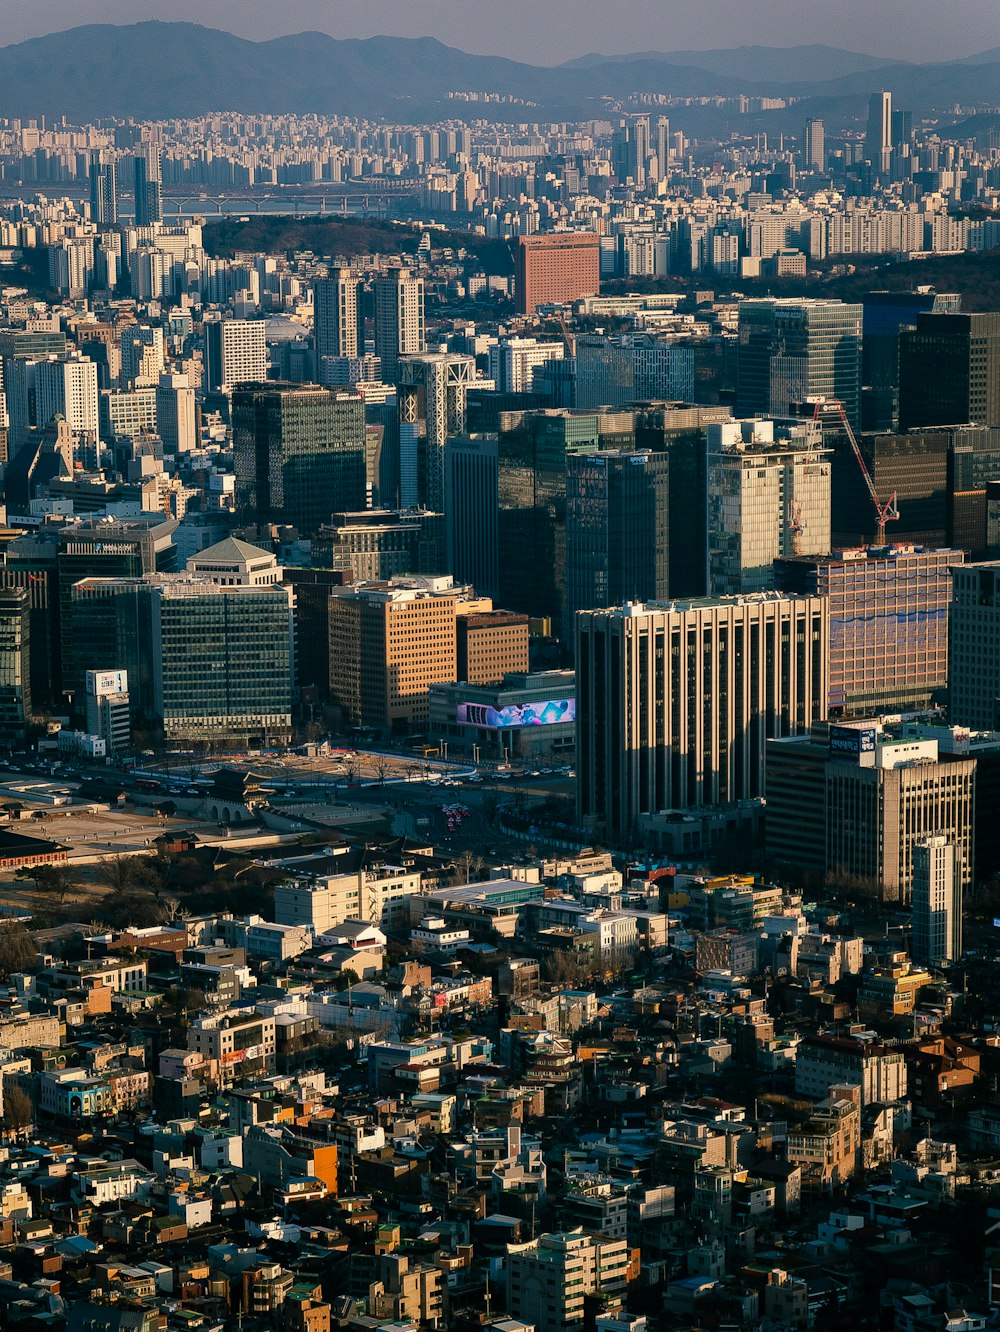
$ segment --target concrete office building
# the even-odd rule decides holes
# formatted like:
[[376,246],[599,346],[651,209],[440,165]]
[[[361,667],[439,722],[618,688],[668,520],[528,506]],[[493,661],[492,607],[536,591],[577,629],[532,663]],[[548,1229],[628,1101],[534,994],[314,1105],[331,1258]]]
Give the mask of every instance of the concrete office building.
[[[330,698],[342,707],[351,724],[387,729],[424,726],[428,715],[428,690],[431,683],[456,679],[456,613],[468,590],[454,585],[450,577],[399,579],[332,590],[329,608],[330,656]],[[491,609],[488,601],[472,608]]]
[[919,965],[936,966],[959,959],[962,954],[962,896],[960,880],[956,868],[956,849],[945,836],[938,835],[919,839],[913,848],[913,867],[911,957]]
[[262,526],[281,522],[291,524],[304,534],[314,534],[334,511],[366,508],[365,420],[363,399],[358,394],[305,384],[254,383],[242,385],[233,395],[233,440],[237,511],[245,521]]
[[213,546],[207,547],[188,559],[186,566],[187,571],[220,586],[241,586],[264,587],[274,586],[282,581],[282,572],[273,553],[229,536]]
[[797,554],[826,554],[830,549],[831,513],[831,464],[818,427],[810,422],[787,426],[764,420],[713,423],[707,426],[707,578],[710,595],[720,596],[765,590],[774,586],[774,561],[782,556]]
[[980,426],[1000,426],[1000,312],[976,313],[918,313],[915,328],[904,328],[899,335],[899,417],[901,429],[974,423]]
[[811,736],[775,739],[766,745],[767,797],[766,835],[768,855],[803,872],[835,876],[884,901],[909,902],[912,893],[914,844],[922,837],[941,834],[956,848],[956,876],[964,892],[973,879],[973,829],[976,759],[941,753],[936,738],[897,736],[876,720],[820,728]]
[[195,392],[186,374],[164,373],[159,376],[155,392],[155,411],[156,429],[162,442],[165,455],[176,455],[194,450],[198,444]]
[[825,128],[823,120],[813,117],[806,120],[803,139],[802,162],[804,169],[809,170],[823,171],[825,167]]
[[567,454],[566,495],[566,642],[572,642],[572,622],[576,612],[638,601],[664,600],[669,594],[668,506],[669,502],[669,459],[667,455],[633,451]]
[[837,550],[827,556],[795,556],[774,561],[775,585],[786,594],[824,596],[829,602],[830,638],[830,689],[828,702],[831,715],[860,717],[905,710],[919,710],[944,700],[948,684],[948,621],[952,590],[951,567],[963,563],[962,551],[902,545]]
[[950,699],[949,715],[952,723],[978,730],[1000,730],[1000,561],[956,567],[953,571],[953,592],[949,617]]
[[38,363],[34,369],[35,421],[42,426],[48,425],[55,416],[62,416],[72,431],[86,433],[96,441],[100,439],[100,420],[97,364],[83,357],[64,360],[48,359]]
[[764,593],[654,605],[633,604],[614,609],[582,612],[577,618],[578,807],[581,818],[616,844],[640,834],[645,822],[666,811],[758,799],[764,795],[764,754],[767,739],[802,733],[825,715],[828,690],[828,613],[825,599]]
[[805,398],[818,395],[839,400],[856,431],[860,426],[862,327],[862,306],[831,300],[766,298],[740,301],[738,327],[736,414],[741,417],[790,415]]
[[208,391],[232,392],[238,385],[265,382],[268,377],[268,359],[265,324],[263,320],[252,321],[226,318],[207,322],[205,328],[205,386]]
[[456,680],[478,685],[499,683],[508,673],[523,673],[528,670],[529,652],[529,620],[527,616],[505,611],[458,613],[456,620]]
[[122,386],[129,389],[144,386],[155,386],[165,368],[164,336],[162,328],[155,326],[132,325],[122,330],[120,342],[121,350],[121,378]]
[[574,406],[579,409],[594,409],[601,406],[620,407],[639,402],[658,401],[691,401],[694,396],[695,353],[693,348],[660,341],[650,334],[623,334],[615,336],[580,336],[576,341],[575,364],[576,373]]
[[565,670],[531,671],[510,672],[496,683],[475,684],[464,681],[434,684],[430,686],[428,731],[435,741],[447,743],[449,755],[465,754],[477,761],[481,758],[518,761],[529,764],[573,757],[576,741],[574,672]]
[[314,285],[314,331],[316,366],[320,365],[323,357],[342,358],[357,358],[359,353],[358,335],[357,278],[349,268],[335,268],[327,278],[318,280]]
[[408,357],[398,362],[398,388],[400,505],[405,509],[420,504],[437,511],[444,511],[446,495],[446,447],[449,436],[463,436],[466,426],[467,391],[475,378],[475,360],[470,356],[440,353]]
[[533,314],[539,304],[569,302],[598,293],[600,289],[600,239],[595,233],[575,232],[555,232],[518,237],[515,259],[515,301],[518,313]]
[[162,177],[160,152],[158,148],[150,147],[133,158],[134,210],[135,227],[147,227],[162,221]]
[[496,598],[499,593],[498,472],[498,435],[494,433],[448,438],[445,462],[446,475],[445,508],[447,531],[448,567],[458,581],[471,583],[480,593]]
[[422,278],[415,277],[408,268],[392,269],[375,281],[375,354],[380,358],[383,378],[387,383],[395,382],[400,358],[404,356],[417,356],[426,353],[426,341],[424,307],[424,283]]
[[130,705],[127,670],[87,670],[85,681],[85,709],[87,734],[98,736],[104,740],[108,755],[118,754],[128,749],[130,741]]
[[564,344],[557,341],[540,341],[533,337],[506,337],[489,349],[489,378],[493,380],[498,393],[532,393],[534,370],[552,360],[562,360],[564,355]]
[[326,568],[341,572],[344,583],[358,583],[389,579],[399,575],[433,575],[443,573],[449,567],[445,552],[444,515],[421,509],[402,511],[373,509],[357,512],[335,513],[329,525],[323,526],[311,545],[314,561]]

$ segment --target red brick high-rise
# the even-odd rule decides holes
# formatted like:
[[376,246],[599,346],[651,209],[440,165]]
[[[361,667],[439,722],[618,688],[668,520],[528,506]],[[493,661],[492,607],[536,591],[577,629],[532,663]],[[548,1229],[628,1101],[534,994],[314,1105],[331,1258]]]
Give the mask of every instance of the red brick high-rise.
[[532,315],[539,304],[551,302],[567,302],[598,293],[600,288],[600,242],[596,233],[559,232],[540,235],[523,236],[518,239],[516,258],[515,295],[518,312]]

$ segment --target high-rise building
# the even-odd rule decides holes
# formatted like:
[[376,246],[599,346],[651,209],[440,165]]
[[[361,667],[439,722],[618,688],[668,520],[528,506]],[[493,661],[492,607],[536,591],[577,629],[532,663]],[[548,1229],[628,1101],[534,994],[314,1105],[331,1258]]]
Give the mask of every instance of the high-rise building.
[[131,389],[136,387],[156,385],[165,368],[165,354],[163,329],[157,326],[130,325],[121,331],[121,378],[123,387]]
[[146,227],[162,221],[162,182],[160,153],[158,148],[151,146],[133,158],[134,199],[135,203],[134,215],[136,227]]
[[151,650],[153,669],[153,707],[169,741],[218,741],[266,744],[287,743],[291,737],[292,662],[292,611],[290,590],[284,586],[224,586],[190,575],[155,575],[148,579],[151,591]]
[[390,583],[364,584],[332,590],[329,607],[330,700],[341,706],[352,724],[387,729],[425,725],[428,717],[428,689],[432,683],[456,679],[456,610],[466,590],[455,587],[449,577],[422,579],[394,579]]
[[579,409],[594,409],[602,406],[613,407],[648,401],[689,402],[694,399],[695,353],[693,348],[661,341],[648,334],[624,334],[610,337],[584,336],[577,339],[575,361],[575,406]]
[[564,343],[556,341],[540,341],[533,337],[515,337],[504,338],[489,349],[489,377],[494,381],[497,393],[529,393],[533,391],[533,375],[535,368],[551,360],[562,360],[564,355]]
[[341,572],[344,584],[388,579],[398,575],[435,575],[448,571],[444,515],[426,510],[377,510],[339,512],[332,515],[329,525],[322,526],[311,544],[314,564]]
[[953,590],[949,619],[949,715],[952,723],[977,730],[1000,730],[1000,562],[985,562],[957,567],[953,569]]
[[806,120],[803,142],[802,162],[804,169],[809,170],[823,171],[825,167],[825,128],[823,120],[819,118],[813,117]]
[[0,586],[0,734],[9,739],[22,737],[32,714],[32,701],[30,679],[30,627],[31,609],[28,591],[14,586]]
[[156,426],[165,454],[174,455],[188,452],[196,448],[198,443],[195,393],[185,374],[163,373],[158,380],[155,396]]
[[635,603],[614,609],[583,612],[577,616],[578,805],[580,816],[610,841],[621,844],[641,834],[649,819],[671,809],[726,804],[764,796],[764,745],[769,738],[803,733],[825,716],[828,687],[828,613],[825,599],[762,594],[651,605]]
[[736,411],[738,416],[788,416],[808,397],[819,396],[840,400],[855,430],[860,428],[862,306],[829,300],[763,298],[739,302]]
[[811,422],[782,425],[766,419],[715,423],[707,425],[707,578],[710,595],[717,596],[763,591],[774,586],[774,559],[793,554],[826,554],[830,549],[831,519],[831,464],[818,426]]
[[671,148],[670,125],[669,117],[659,116],[656,123],[656,136],[655,143],[657,163],[658,179],[666,180],[669,175]]
[[519,237],[515,259],[515,302],[519,313],[533,314],[539,304],[570,302],[585,296],[598,294],[600,287],[600,238],[595,233],[575,232],[555,232]]
[[96,441],[100,436],[100,420],[97,365],[84,357],[65,360],[50,359],[36,363],[34,377],[36,422],[44,427],[56,416],[62,416],[73,432],[86,432]]
[[564,626],[566,583],[566,459],[571,454],[634,447],[634,419],[632,413],[579,413],[553,410],[512,413],[503,420],[498,436],[498,537],[500,601],[507,608],[550,619],[553,634],[560,634]]
[[862,428],[869,431],[876,430],[892,431],[898,427],[900,354],[899,339],[901,330],[908,325],[914,325],[920,313],[958,313],[961,307],[961,296],[952,293],[876,291],[866,293],[862,300],[863,316],[862,379],[864,397],[862,405]]
[[892,102],[892,92],[883,90],[870,94],[865,144],[865,154],[875,173],[880,174],[887,172],[890,168],[893,143]]
[[911,955],[915,963],[934,967],[960,958],[962,953],[962,892],[956,866],[956,849],[944,835],[934,835],[919,839],[913,849],[912,924]]
[[832,875],[855,886],[855,891],[888,901],[909,902],[912,891],[914,846],[921,837],[943,834],[956,850],[956,878],[963,891],[971,884],[973,871],[973,819],[977,759],[940,753],[938,739],[894,734],[877,721],[862,721],[816,728],[811,736],[769,740],[766,755],[767,795],[766,837],[768,858],[820,876]]
[[375,354],[380,358],[384,380],[390,383],[395,382],[400,358],[404,356],[418,356],[426,353],[426,341],[424,307],[424,280],[405,268],[391,269],[375,281]]
[[612,135],[612,165],[618,185],[630,184],[637,190],[645,189],[647,167],[650,154],[650,120],[648,115],[642,114],[620,120]]
[[398,362],[399,476],[399,502],[402,509],[422,505],[437,511],[444,511],[446,492],[445,456],[448,437],[464,435],[466,426],[467,392],[475,377],[475,360],[471,357],[459,354],[440,353],[407,357]]
[[1000,312],[980,313],[918,313],[915,328],[904,328],[899,334],[899,421],[902,429],[973,423],[985,427],[1000,425]]
[[262,526],[278,522],[289,523],[303,533],[314,534],[334,511],[354,511],[366,508],[365,421],[362,397],[316,385],[272,383],[245,383],[233,393],[233,444],[237,509],[246,520]]
[[890,712],[925,709],[944,700],[948,684],[948,620],[952,591],[951,567],[964,561],[962,551],[898,545],[837,550],[826,556],[797,556],[775,560],[774,571],[777,589],[787,594],[822,596],[829,602],[830,637],[829,712],[841,716],[872,716]]
[[233,319],[222,319],[206,323],[205,376],[207,390],[230,392],[240,384],[265,382],[268,377],[268,358],[264,320],[252,321]]
[[665,600],[669,594],[669,456],[645,451],[579,453],[567,455],[566,544],[566,608],[565,641],[572,642],[572,625],[575,612],[619,605],[625,602]]
[[509,674],[527,672],[529,662],[529,621],[527,616],[505,611],[477,611],[456,616],[456,680],[477,685],[498,684]]
[[114,227],[117,223],[118,217],[117,184],[117,169],[114,159],[102,160],[101,154],[96,152],[91,156],[88,172],[91,218],[99,229]]
[[708,423],[732,419],[727,407],[696,407],[673,403],[646,403],[637,408],[635,414],[635,442],[637,447],[664,453],[669,458],[669,514],[668,525],[670,597],[677,599],[704,596],[707,590],[706,547],[707,446],[706,437]]
[[320,364],[323,357],[357,358],[359,353],[358,336],[357,279],[349,268],[333,269],[327,278],[318,280],[314,285],[314,329],[316,365]]
[[446,447],[446,489],[445,510],[447,526],[448,567],[458,581],[471,583],[481,594],[496,598],[499,594],[498,475],[498,435],[491,433],[449,438]]

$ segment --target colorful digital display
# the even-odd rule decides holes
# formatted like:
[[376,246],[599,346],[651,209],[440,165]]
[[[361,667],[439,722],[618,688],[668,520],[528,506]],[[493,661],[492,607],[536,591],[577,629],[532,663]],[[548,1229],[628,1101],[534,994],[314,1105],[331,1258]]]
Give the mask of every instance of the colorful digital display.
[[456,717],[457,723],[488,729],[506,729],[562,723],[571,723],[575,721],[575,698],[528,702],[521,705],[508,705],[500,709],[484,704],[462,702],[457,705]]

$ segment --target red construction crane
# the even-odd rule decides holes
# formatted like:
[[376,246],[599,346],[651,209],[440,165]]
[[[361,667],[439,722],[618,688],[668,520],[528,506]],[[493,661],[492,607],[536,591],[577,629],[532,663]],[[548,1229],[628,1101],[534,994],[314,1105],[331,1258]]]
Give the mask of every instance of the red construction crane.
[[820,423],[825,415],[833,415],[837,418],[849,441],[856,461],[860,469],[877,517],[877,528],[876,545],[883,546],[886,542],[886,523],[892,521],[898,521],[900,516],[897,504],[897,492],[893,491],[886,501],[881,500],[876,490],[873,480],[842,402],[836,399],[817,397],[806,400],[814,405],[814,420]]

